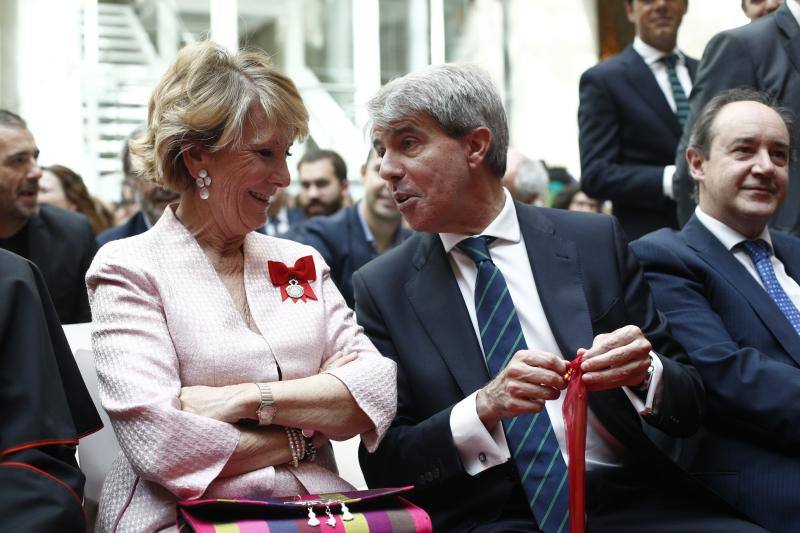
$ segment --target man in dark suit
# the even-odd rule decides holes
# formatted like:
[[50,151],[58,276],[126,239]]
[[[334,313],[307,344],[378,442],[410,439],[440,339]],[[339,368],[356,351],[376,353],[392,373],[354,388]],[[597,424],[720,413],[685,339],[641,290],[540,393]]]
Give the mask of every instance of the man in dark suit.
[[154,182],[143,179],[134,172],[130,159],[129,142],[143,133],[142,128],[137,128],[125,140],[121,154],[122,168],[125,181],[134,184],[135,200],[140,209],[124,223],[101,233],[97,238],[98,246],[101,246],[108,242],[137,235],[146,231],[155,224],[170,203],[177,201],[178,194],[161,187]]
[[613,201],[613,210],[628,238],[633,239],[656,229],[667,227],[678,228],[672,191],[674,154],[680,138],[697,63],[676,48],[677,32],[688,5],[688,0],[626,0],[626,10],[636,29],[635,41],[618,55],[587,70],[580,79],[579,138],[582,174],[580,184],[587,196]]
[[[685,150],[688,144],[692,126],[704,105],[719,92],[731,88],[748,87],[767,92],[777,98],[780,104],[796,114],[800,112],[800,0],[788,0],[775,11],[745,26],[719,33],[709,43],[704,52],[690,100],[690,112],[675,159],[677,168],[674,178],[675,197],[678,204],[678,220],[684,224],[692,214],[696,202],[692,195],[694,185],[686,163]],[[770,222],[771,227],[798,235],[800,231],[800,164],[795,160],[790,166],[788,196]],[[800,136],[794,134],[792,147],[795,152],[800,148]]]
[[721,93],[707,104],[695,124],[687,156],[692,174],[699,186],[699,207],[681,231],[661,230],[632,243],[632,248],[642,262],[658,308],[667,315],[673,335],[685,347],[694,366],[699,370],[708,394],[709,414],[692,468],[700,480],[772,532],[800,532],[800,510],[797,505],[800,482],[800,316],[800,239],[767,229],[767,224],[787,193],[790,152],[790,127],[785,112],[776,111],[766,94],[740,89]]
[[361,169],[361,175],[364,187],[364,198],[354,205],[342,209],[333,215],[325,217],[313,217],[300,227],[299,234],[296,239],[312,246],[319,251],[331,269],[331,276],[350,307],[354,305],[352,277],[355,271],[376,257],[402,242],[412,233],[403,227],[400,213],[385,182],[379,177],[380,160],[370,148],[368,159]]
[[60,320],[64,323],[89,322],[91,318],[84,277],[97,249],[94,236],[87,219],[82,215],[47,205],[37,206],[38,183],[42,173],[37,161],[39,153],[36,143],[24,120],[10,111],[0,110],[0,246],[32,261],[42,272]]
[[497,91],[485,71],[470,66],[444,65],[407,75],[384,86],[369,103],[374,147],[381,157],[380,176],[388,182],[401,212],[417,234],[356,272],[354,279],[357,319],[380,351],[398,363],[398,408],[396,418],[374,455],[361,452],[361,465],[371,486],[417,485],[411,498],[430,513],[435,527],[443,531],[563,531],[568,527],[564,424],[561,412],[567,359],[582,355],[583,382],[590,388],[587,436],[587,505],[589,531],[748,531],[749,525],[729,516],[734,513],[659,451],[643,432],[643,424],[673,436],[691,435],[700,423],[705,398],[698,376],[656,312],[642,273],[613,217],[538,208],[515,203],[501,184],[508,140],[507,120]]

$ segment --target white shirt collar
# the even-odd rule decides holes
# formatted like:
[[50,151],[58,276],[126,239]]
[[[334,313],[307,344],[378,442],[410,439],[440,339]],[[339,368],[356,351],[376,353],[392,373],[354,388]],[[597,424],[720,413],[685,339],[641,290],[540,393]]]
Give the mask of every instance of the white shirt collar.
[[798,25],[800,25],[800,3],[796,0],[788,0],[785,2],[787,6],[797,21]]
[[[504,205],[501,211],[497,216],[484,230],[480,235],[486,235],[494,237],[500,240],[509,241],[515,243],[519,242],[521,238],[521,234],[513,200],[508,190],[504,188]],[[446,253],[449,253],[458,243],[467,238],[471,237],[471,235],[452,233],[439,233]]]
[[641,40],[639,36],[636,36],[632,45],[635,51],[641,56],[645,63],[649,66],[657,62],[662,58],[671,54],[677,54],[680,63],[684,60],[682,52],[676,47],[672,52],[666,53],[653,47]]
[[[698,205],[695,210],[695,214],[701,223],[730,251],[735,251],[734,248],[742,242],[749,239],[720,221],[704,212]],[[762,239],[768,243],[771,249],[772,247],[771,239],[767,228],[765,228],[757,238]]]

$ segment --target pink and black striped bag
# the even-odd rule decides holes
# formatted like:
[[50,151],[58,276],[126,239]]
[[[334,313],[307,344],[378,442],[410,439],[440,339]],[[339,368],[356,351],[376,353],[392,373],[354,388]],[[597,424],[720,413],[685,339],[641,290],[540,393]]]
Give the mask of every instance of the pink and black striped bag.
[[399,488],[390,488],[273,498],[258,501],[221,499],[191,500],[183,501],[178,504],[178,527],[180,532],[213,533],[369,533],[432,532],[431,519],[426,512],[398,495],[411,490],[413,486]]

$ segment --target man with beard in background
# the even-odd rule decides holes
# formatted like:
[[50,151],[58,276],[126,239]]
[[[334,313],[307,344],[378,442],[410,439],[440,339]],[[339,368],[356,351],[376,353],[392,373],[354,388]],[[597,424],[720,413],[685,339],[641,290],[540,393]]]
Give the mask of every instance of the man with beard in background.
[[370,149],[367,161],[360,169],[364,188],[364,198],[352,206],[342,209],[332,216],[314,218],[306,222],[301,228],[298,240],[310,245],[319,251],[331,269],[331,276],[351,309],[354,304],[352,277],[355,271],[374,258],[402,242],[410,235],[411,231],[402,226],[402,218],[385,181],[379,177],[380,160],[374,150]]
[[97,249],[95,238],[88,221],[83,215],[48,205],[38,205],[39,178],[43,175],[38,163],[39,151],[35,139],[22,118],[8,110],[0,110],[0,247],[28,259],[38,267],[43,276],[61,323],[76,323],[87,322],[91,319],[84,277]]
[[297,197],[298,206],[302,208],[306,218],[318,216],[332,215],[344,207],[348,196],[347,166],[339,154],[331,150],[309,150],[303,156],[298,164],[300,191]]
[[132,170],[128,145],[129,141],[141,135],[142,129],[137,127],[125,141],[121,155],[124,178],[136,184],[135,191],[136,202],[139,206],[139,210],[124,223],[119,226],[110,229],[100,234],[97,239],[98,247],[108,242],[140,234],[149,229],[160,217],[167,205],[178,198],[177,193],[164,189],[153,182],[141,179]]

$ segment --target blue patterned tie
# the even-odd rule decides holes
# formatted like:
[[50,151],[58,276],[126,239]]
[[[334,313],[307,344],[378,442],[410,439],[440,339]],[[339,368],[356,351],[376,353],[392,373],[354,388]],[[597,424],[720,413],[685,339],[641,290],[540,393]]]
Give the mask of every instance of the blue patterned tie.
[[800,335],[800,312],[785,292],[779,283],[772,265],[770,247],[768,243],[761,239],[757,239],[743,242],[741,244],[750,257],[761,279],[768,294],[788,320],[796,332]]
[[[506,438],[531,508],[541,530],[547,533],[555,533],[569,530],[568,521],[569,514],[567,469],[547,413],[543,409],[541,413],[520,415],[512,419],[503,420]],[[495,238],[485,236],[468,238],[456,245],[476,263],[478,271],[475,292],[475,306],[481,340],[488,369],[491,376],[498,374],[518,350],[527,349],[519,319],[503,275],[491,260],[488,246]]]
[[668,79],[676,106],[676,117],[679,124],[683,128],[687,120],[689,109],[689,104],[688,99],[678,78],[676,68],[678,57],[675,53],[661,58],[667,68]]

